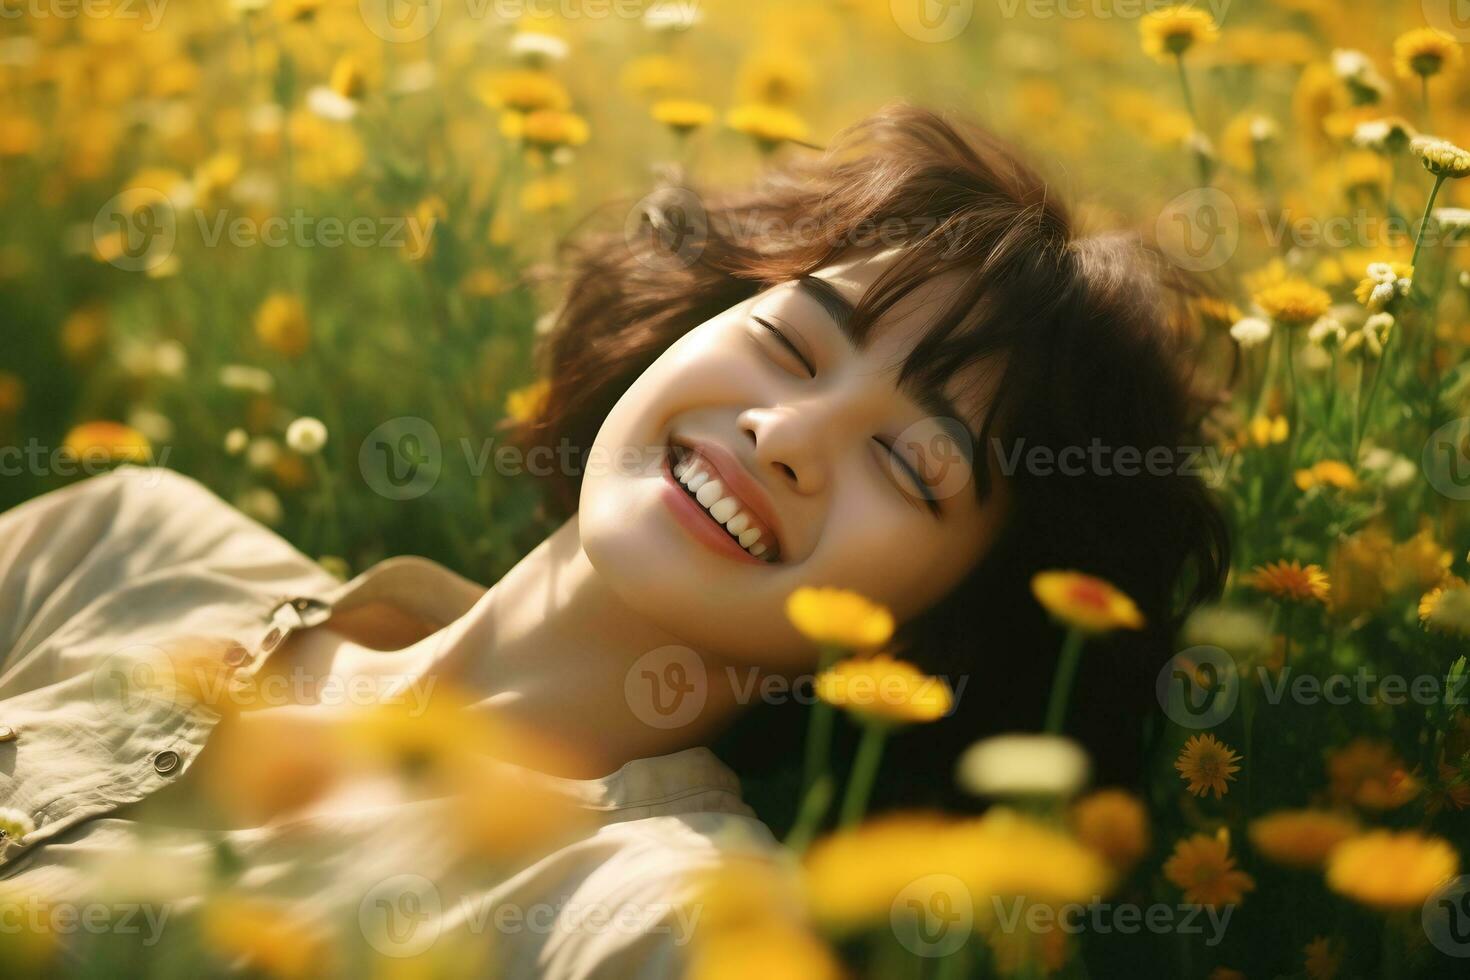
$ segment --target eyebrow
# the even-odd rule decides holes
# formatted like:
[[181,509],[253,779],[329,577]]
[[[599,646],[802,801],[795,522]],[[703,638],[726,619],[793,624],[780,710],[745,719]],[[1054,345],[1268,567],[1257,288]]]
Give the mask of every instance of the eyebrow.
[[[829,282],[812,275],[803,275],[795,281],[796,289],[816,302],[825,310],[855,351],[864,350],[867,344],[855,336],[852,326],[855,310],[854,305]],[[960,424],[978,448],[979,436],[970,430],[957,406],[942,390],[923,385],[917,378],[911,378],[902,385],[905,392],[928,416],[951,418]]]

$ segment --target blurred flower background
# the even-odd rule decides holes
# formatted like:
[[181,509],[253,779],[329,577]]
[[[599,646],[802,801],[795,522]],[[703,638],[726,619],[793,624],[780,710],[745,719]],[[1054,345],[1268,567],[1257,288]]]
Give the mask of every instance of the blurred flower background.
[[[956,778],[999,805],[980,819],[918,813],[862,820],[888,732],[947,712],[950,689],[881,653],[892,621],[852,612],[861,597],[801,595],[791,613],[824,656],[791,874],[736,868],[701,894],[711,927],[691,963],[699,977],[1083,975],[1127,930],[1037,928],[1072,903],[1233,912],[1223,930],[1135,927],[1154,969],[1193,977],[1445,974],[1470,941],[1447,892],[1470,845],[1470,722],[1464,713],[1470,480],[1470,196],[1470,82],[1451,2],[1283,0],[1174,7],[1121,0],[930,5],[926,0],[712,0],[610,4],[377,3],[372,0],[0,0],[0,508],[120,460],[157,462],[193,475],[344,577],[397,552],[427,554],[481,581],[493,581],[551,530],[532,485],[497,466],[488,439],[538,404],[531,349],[557,309],[556,243],[587,219],[624,227],[659,170],[674,165],[707,187],[749,180],[766,161],[819,150],[836,131],[896,96],[977,116],[1025,145],[1093,228],[1141,227],[1175,266],[1213,279],[1216,295],[1196,303],[1200,372],[1229,393],[1211,417],[1206,471],[1227,508],[1237,554],[1225,602],[1191,618],[1159,690],[1170,728],[1146,792],[1085,791],[1086,757],[1064,737],[1072,673],[1092,636],[1142,625],[1130,598],[1079,570],[1057,570],[1036,582],[1037,600],[1069,630],[1042,735],[977,746]],[[326,934],[262,901],[222,889],[189,935],[216,958],[277,976],[317,975],[345,962]],[[446,721],[412,749],[442,779],[476,740]],[[825,743],[838,720],[862,727],[862,748],[852,773],[826,772]],[[431,494],[372,456],[385,443],[432,469]],[[46,936],[4,935],[7,961],[32,964],[51,954]],[[352,744],[389,745],[408,736],[401,719],[373,718]],[[345,764],[325,749],[295,760],[302,785]],[[900,700],[876,705],[859,695],[887,678]],[[0,814],[0,832],[23,838],[25,813]],[[426,976],[465,952],[446,941]],[[1386,676],[1428,683],[1387,691]],[[496,840],[517,839],[501,812]]]

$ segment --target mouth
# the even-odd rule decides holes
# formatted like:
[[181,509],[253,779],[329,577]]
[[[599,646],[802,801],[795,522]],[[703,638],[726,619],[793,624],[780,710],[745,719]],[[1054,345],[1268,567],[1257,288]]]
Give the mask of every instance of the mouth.
[[735,559],[766,564],[780,564],[781,548],[776,534],[730,486],[714,463],[696,447],[672,440],[667,446],[663,469],[670,488],[671,504],[682,521],[703,540],[717,550]]

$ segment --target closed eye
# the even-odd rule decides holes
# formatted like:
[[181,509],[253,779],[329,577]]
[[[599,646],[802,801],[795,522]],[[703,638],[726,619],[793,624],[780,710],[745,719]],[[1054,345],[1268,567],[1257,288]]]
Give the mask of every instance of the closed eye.
[[[914,486],[919,496],[932,514],[936,517],[940,516],[940,507],[938,499],[934,494],[932,490],[913,466],[900,454],[896,452],[893,442],[884,442],[876,436],[873,438],[887,449],[890,456],[905,473]],[[899,491],[905,493],[906,498],[911,495],[900,487]]]
[[800,351],[784,333],[768,321],[758,316],[752,318],[765,329],[774,335],[801,363],[811,377],[817,376],[815,369],[806,359]]

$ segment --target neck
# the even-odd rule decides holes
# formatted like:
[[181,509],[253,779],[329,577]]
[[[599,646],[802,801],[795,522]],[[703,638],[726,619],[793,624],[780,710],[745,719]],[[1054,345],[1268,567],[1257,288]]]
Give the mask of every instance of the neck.
[[[575,514],[509,571],[447,631],[440,663],[451,676],[494,706],[498,713],[566,747],[578,770],[556,773],[573,778],[594,778],[611,772],[632,759],[674,752],[711,741],[740,711],[730,673],[714,657],[698,652],[623,602],[593,567],[582,548]],[[695,713],[684,699],[697,701],[702,690],[704,705]],[[652,653],[671,646],[683,649]]]

